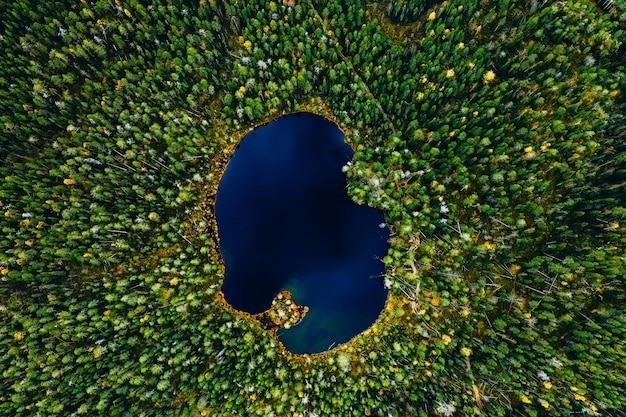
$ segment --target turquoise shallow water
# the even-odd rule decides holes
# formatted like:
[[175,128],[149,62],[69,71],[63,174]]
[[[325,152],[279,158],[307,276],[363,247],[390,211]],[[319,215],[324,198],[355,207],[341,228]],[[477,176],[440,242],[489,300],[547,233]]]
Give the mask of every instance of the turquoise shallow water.
[[347,181],[341,169],[352,157],[352,150],[344,141],[344,135],[335,124],[322,117],[309,113],[299,113],[281,117],[248,133],[234,152],[219,185],[215,206],[221,248],[227,270],[222,289],[226,299],[234,308],[254,314],[268,309],[274,296],[282,290],[290,290],[295,303],[309,307],[309,311],[300,324],[289,329],[280,329],[277,334],[287,349],[295,353],[317,353],[337,344],[345,342],[371,325],[384,306],[388,294],[382,284],[383,265],[380,260],[388,249],[389,232],[380,211],[353,203],[346,192]]

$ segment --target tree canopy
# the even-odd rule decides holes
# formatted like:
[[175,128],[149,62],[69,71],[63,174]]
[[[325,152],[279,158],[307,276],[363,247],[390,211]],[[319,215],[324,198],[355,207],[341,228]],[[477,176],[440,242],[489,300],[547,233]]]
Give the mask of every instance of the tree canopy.
[[[626,95],[626,1],[478,1],[201,0],[197,1],[85,0],[78,2],[17,0],[0,3],[0,414],[16,416],[55,415],[289,416],[624,415],[626,384]],[[383,210],[393,236],[384,260],[390,299],[373,327],[344,345],[320,355],[292,356],[254,319],[229,308],[219,292],[224,273],[213,209],[216,187],[236,143],[252,127],[282,114],[304,110],[319,113],[339,123],[356,154],[344,169],[353,201]]]

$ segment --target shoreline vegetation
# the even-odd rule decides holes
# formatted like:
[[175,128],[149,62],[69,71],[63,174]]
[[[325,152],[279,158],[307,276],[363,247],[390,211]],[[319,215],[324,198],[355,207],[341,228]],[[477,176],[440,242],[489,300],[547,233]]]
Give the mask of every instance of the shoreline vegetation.
[[[387,2],[212,0],[188,1],[86,0],[82,2],[18,0],[0,6],[0,383],[0,415],[340,416],[518,416],[624,415],[626,341],[626,1],[435,1],[395,0]],[[353,201],[382,210],[392,235],[383,278],[390,294],[382,314],[368,330],[331,351],[314,355],[290,355],[254,318],[233,311],[219,296],[224,274],[213,208],[218,182],[238,142],[251,129],[284,114],[304,111],[319,114],[338,124],[355,154],[344,169]]]

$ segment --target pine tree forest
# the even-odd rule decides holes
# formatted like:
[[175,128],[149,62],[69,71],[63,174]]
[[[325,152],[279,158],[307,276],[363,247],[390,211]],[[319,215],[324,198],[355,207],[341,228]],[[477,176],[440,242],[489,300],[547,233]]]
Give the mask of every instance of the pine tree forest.
[[[384,416],[626,416],[626,0],[447,0],[180,0],[0,0],[0,416]],[[370,328],[343,345],[322,354],[292,355],[251,317],[231,309],[220,292],[224,271],[213,208],[218,182],[238,141],[251,129],[281,115],[303,111],[320,114],[340,125],[355,156],[344,168],[352,200],[382,210],[391,233],[383,280],[390,293],[384,310]]]

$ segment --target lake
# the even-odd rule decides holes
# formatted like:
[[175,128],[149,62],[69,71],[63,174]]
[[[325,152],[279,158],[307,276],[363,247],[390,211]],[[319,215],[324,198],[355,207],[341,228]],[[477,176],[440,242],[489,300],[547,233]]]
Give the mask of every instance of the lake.
[[352,157],[353,151],[344,141],[344,135],[335,123],[313,113],[297,113],[283,116],[253,130],[244,136],[233,153],[220,182],[215,203],[220,249],[225,265],[225,275],[222,291],[227,302],[236,309],[255,315],[271,308],[273,299],[283,290],[290,291],[293,302],[309,308],[300,324],[277,330],[277,337],[289,351],[297,354],[322,352],[347,341],[373,324],[385,305],[388,291],[383,287],[384,266],[381,260],[388,250],[389,230],[380,211],[367,206],[354,203],[347,194],[347,180],[341,169]]

